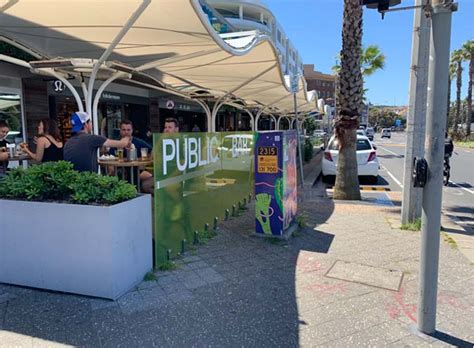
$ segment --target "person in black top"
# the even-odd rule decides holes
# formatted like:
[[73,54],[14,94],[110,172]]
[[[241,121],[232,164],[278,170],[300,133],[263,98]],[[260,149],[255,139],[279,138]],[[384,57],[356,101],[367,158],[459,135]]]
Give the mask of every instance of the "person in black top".
[[449,157],[448,158],[452,156],[454,149],[454,145],[452,139],[449,137],[448,132],[445,132],[445,142],[444,140],[445,148],[445,157]]
[[10,129],[8,124],[5,120],[0,120],[0,175],[1,175],[5,173],[8,166],[8,157],[7,144],[9,144],[6,140],[6,138]]
[[63,159],[63,143],[61,139],[59,129],[55,120],[46,118],[39,121],[37,129],[38,129],[38,135],[34,139],[36,146],[36,153],[31,151],[26,144],[22,144],[22,149],[33,159],[39,162],[46,162],[59,161]]

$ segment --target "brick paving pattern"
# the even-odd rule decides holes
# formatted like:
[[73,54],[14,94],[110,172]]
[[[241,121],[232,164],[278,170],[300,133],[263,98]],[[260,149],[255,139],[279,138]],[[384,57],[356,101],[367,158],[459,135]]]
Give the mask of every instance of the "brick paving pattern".
[[[300,212],[306,213],[308,226],[286,242],[252,237],[254,226],[252,206],[239,217],[221,224],[218,235],[206,244],[186,253],[177,263],[178,269],[167,272],[156,272],[157,280],[142,282],[139,286],[116,301],[111,301],[0,284],[0,347],[50,347],[67,345],[98,347],[133,346],[188,347],[261,347],[326,346],[346,347],[359,344],[366,346],[472,346],[474,334],[474,266],[452,244],[441,242],[437,327],[439,331],[435,337],[422,335],[416,332],[418,273],[420,237],[419,232],[400,231],[388,222],[397,218],[401,207],[371,202],[348,203],[334,202],[326,196],[323,187],[307,187],[300,195]],[[398,291],[327,277],[326,274],[338,260],[404,272]]]

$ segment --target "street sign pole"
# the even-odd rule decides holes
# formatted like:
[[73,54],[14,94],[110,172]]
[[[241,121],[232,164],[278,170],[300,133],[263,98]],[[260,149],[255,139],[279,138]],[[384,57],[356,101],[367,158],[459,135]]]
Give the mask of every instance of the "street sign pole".
[[426,143],[426,160],[428,164],[428,179],[423,190],[422,217],[420,270],[419,297],[418,314],[418,329],[425,334],[433,334],[436,328],[437,287],[438,279],[441,208],[442,204],[443,172],[444,148],[444,135],[446,120],[448,84],[448,72],[450,53],[451,20],[452,12],[457,10],[457,6],[450,0],[432,0],[431,18],[432,22],[430,48],[430,61],[428,77],[428,85]]
[[301,183],[301,188],[304,188],[304,178],[302,157],[303,157],[301,142],[300,125],[298,115],[297,93],[298,91],[298,83],[297,76],[293,76],[291,82],[291,88],[293,92],[294,106],[295,119],[297,132],[297,141],[299,156],[300,177]]
[[405,152],[402,209],[401,220],[403,224],[411,223],[416,221],[416,219],[421,218],[422,192],[422,188],[413,186],[413,168],[414,158],[422,158],[424,154],[427,88],[428,78],[427,78],[429,59],[430,20],[421,6],[425,4],[427,0],[416,0],[415,5],[414,21],[412,39],[412,50],[409,93],[409,99],[407,123],[407,139]]

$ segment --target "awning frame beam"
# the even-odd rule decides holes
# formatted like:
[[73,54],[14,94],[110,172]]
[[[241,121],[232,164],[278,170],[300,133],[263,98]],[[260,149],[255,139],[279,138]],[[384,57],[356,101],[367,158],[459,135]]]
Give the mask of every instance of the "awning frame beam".
[[99,69],[130,29],[133,25],[138,19],[151,2],[151,0],[142,0],[142,2],[135,12],[131,15],[125,24],[107,48],[103,53],[97,62],[95,62],[93,69],[89,78],[86,98],[86,109],[90,116],[91,115],[93,120],[93,124],[94,134],[98,134],[97,113],[92,113],[93,93],[94,84],[98,73]]

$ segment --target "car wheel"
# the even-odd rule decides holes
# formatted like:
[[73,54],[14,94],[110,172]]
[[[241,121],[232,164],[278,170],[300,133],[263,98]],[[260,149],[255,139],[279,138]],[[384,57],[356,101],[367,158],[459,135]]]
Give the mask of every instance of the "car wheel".
[[323,183],[327,183],[329,184],[333,182],[333,176],[326,175],[322,175],[322,177],[321,178]]

